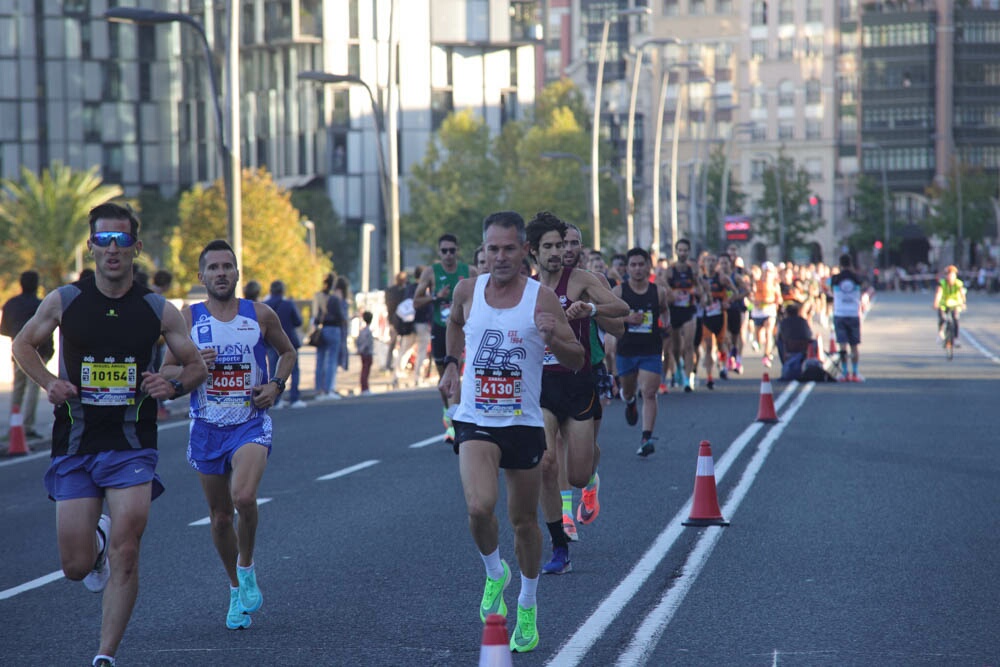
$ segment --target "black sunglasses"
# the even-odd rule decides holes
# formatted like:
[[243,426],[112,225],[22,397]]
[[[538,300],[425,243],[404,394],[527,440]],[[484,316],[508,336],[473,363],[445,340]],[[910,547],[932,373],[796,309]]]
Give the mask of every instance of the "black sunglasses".
[[457,252],[457,247],[448,247],[446,248],[440,248],[439,251],[443,254],[456,254]]
[[117,247],[122,248],[131,247],[137,242],[137,238],[128,232],[116,231],[103,231],[95,232],[91,237],[91,242],[98,247],[109,247],[113,241]]

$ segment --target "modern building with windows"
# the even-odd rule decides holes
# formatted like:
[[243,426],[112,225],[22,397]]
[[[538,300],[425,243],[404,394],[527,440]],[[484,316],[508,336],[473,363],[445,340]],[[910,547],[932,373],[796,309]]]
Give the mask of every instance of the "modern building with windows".
[[[266,167],[280,183],[289,187],[323,186],[346,224],[374,223],[385,239],[384,215],[373,106],[365,89],[358,85],[324,86],[297,78],[299,71],[317,70],[359,78],[373,90],[376,107],[396,118],[401,210],[408,210],[405,174],[422,158],[434,131],[451,110],[473,109],[497,132],[505,121],[521,119],[534,102],[536,89],[535,28],[516,20],[518,2],[505,0],[236,0],[240,9],[240,144],[243,168]],[[223,176],[217,149],[219,130],[199,35],[183,24],[127,25],[107,22],[102,15],[117,0],[66,0],[59,2],[0,0],[0,176],[17,179],[22,166],[37,172],[57,159],[79,170],[99,165],[105,181],[121,183],[129,197],[149,188],[168,195]],[[202,25],[215,56],[220,83],[229,75],[220,64],[227,37],[229,0],[134,0],[137,7],[189,14]],[[390,57],[397,63],[395,81],[389,82]]]

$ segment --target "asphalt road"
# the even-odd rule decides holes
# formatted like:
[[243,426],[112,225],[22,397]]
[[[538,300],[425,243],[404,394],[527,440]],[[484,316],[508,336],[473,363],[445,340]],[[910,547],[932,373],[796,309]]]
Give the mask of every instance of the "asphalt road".
[[[949,363],[935,341],[930,294],[882,294],[863,327],[862,384],[774,385],[780,424],[757,424],[761,365],[749,358],[746,375],[691,394],[661,396],[657,454],[646,460],[634,456],[640,433],[625,424],[620,401],[609,406],[602,432],[601,515],[571,548],[572,574],[543,577],[539,589],[539,647],[531,654],[513,656],[514,665],[1000,665],[1000,518],[1000,451],[996,448],[996,398],[1000,373],[1000,300],[972,294],[955,360]],[[184,461],[185,423],[166,424],[161,431],[161,474],[168,492],[155,502],[142,550],[140,595],[118,656],[120,665],[476,665],[482,627],[477,615],[484,570],[468,532],[455,455],[438,441],[440,406],[433,389],[352,399],[275,413],[275,447],[260,490],[261,506],[256,562],[265,603],[248,630],[227,631],[228,584],[203,523],[208,511],[195,476]],[[52,504],[40,483],[48,459],[37,456],[0,463],[0,510],[6,538],[0,544],[0,613],[3,619],[0,664],[86,665],[98,646],[100,597],[59,576]],[[726,528],[685,528],[700,440],[710,440]],[[514,565],[512,537],[500,499],[501,553]],[[518,592],[517,578],[505,596],[512,607]]]

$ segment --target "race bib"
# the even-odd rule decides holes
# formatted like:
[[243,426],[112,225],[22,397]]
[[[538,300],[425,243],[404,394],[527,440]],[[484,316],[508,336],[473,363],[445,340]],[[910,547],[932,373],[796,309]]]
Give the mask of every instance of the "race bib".
[[717,300],[711,302],[708,306],[705,312],[706,316],[714,316],[722,314],[722,302]]
[[556,365],[559,363],[556,357],[551,351],[547,345],[544,350],[543,357],[543,365]]
[[685,290],[675,290],[675,299],[673,305],[677,307],[686,307],[690,306],[691,298],[691,293]]
[[135,404],[137,377],[137,368],[135,363],[121,362],[85,362],[81,363],[81,375],[80,398],[82,404],[104,406],[123,406]]
[[632,311],[635,312],[641,312],[642,316],[642,323],[635,325],[629,325],[628,330],[629,333],[652,333],[653,327],[653,315],[652,311],[646,310],[641,311]]
[[441,318],[443,321],[447,321],[450,315],[451,307],[451,303],[446,305],[442,306],[440,310]]
[[475,376],[474,402],[477,414],[486,417],[506,417],[523,415],[522,402],[522,374],[520,370],[475,368]]
[[212,369],[207,380],[206,391],[206,398],[208,402],[221,407],[248,407],[251,403],[253,382],[251,373],[252,367],[251,363],[234,363],[230,364],[216,364]]

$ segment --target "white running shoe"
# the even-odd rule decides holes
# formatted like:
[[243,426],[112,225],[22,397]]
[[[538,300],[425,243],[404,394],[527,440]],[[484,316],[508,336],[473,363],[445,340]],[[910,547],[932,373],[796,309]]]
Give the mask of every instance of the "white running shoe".
[[300,399],[290,403],[290,407],[294,409],[299,409],[307,407],[307,403]]
[[103,546],[99,551],[93,570],[84,577],[83,582],[87,589],[96,593],[102,592],[105,588],[110,577],[110,566],[108,560],[108,555],[110,538],[111,520],[110,516],[102,514],[99,520],[97,531],[103,539]]

